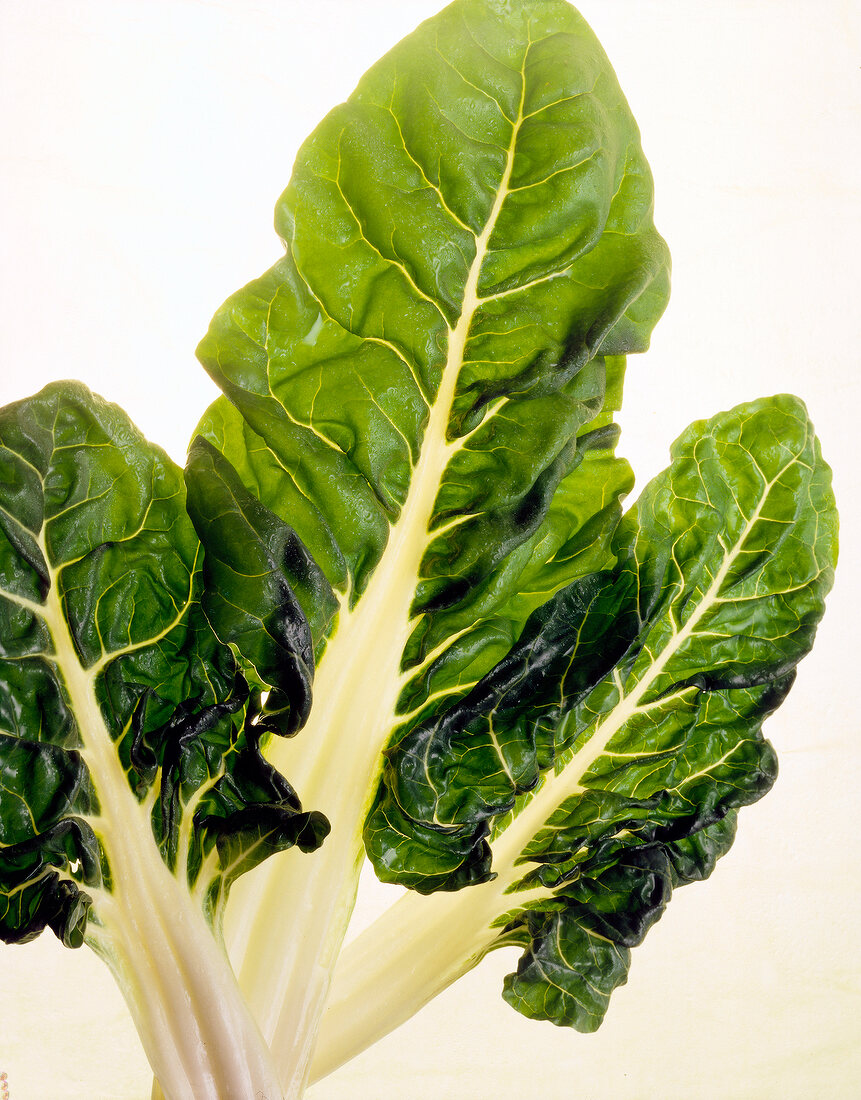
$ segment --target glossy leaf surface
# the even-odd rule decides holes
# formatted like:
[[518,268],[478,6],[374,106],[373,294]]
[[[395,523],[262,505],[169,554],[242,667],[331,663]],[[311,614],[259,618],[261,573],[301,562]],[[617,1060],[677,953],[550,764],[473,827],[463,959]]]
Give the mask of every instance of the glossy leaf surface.
[[496,0],[459,0],[410,35],[368,72],[348,101],[332,111],[299,151],[292,179],[277,208],[276,223],[287,249],[283,260],[224,304],[198,352],[231,403],[217,401],[202,424],[202,433],[224,451],[259,498],[291,524],[334,586],[355,606],[388,547],[399,554],[400,589],[389,613],[412,632],[403,662],[422,668],[400,704],[410,710],[430,693],[474,683],[509,646],[537,601],[599,561],[619,497],[629,486],[627,466],[612,458],[613,434],[590,436],[608,389],[618,392],[625,352],[642,350],[666,302],[668,259],[651,221],[652,185],[635,125],[604,54],[580,16],[563,0],[533,0],[516,6]]
[[831,581],[836,553],[836,517],[829,476],[803,406],[794,398],[777,396],[691,426],[674,445],[672,466],[649,485],[616,534],[617,569],[577,581],[534,612],[512,652],[464,698],[414,726],[390,752],[383,786],[365,832],[368,848],[381,877],[427,891],[483,882],[499,896],[495,923],[505,941],[528,945],[519,969],[506,983],[505,997],[524,1014],[591,1030],[601,1021],[610,992],[627,974],[628,952],[660,914],[674,885],[706,876],[731,841],[735,810],[765,794],[777,774],[774,752],[761,733],[762,722],[782,701],[794,678],[794,666],[810,648]]
[[128,858],[134,859],[141,877],[159,860],[193,891],[209,915],[219,912],[230,880],[268,853],[292,845],[315,848],[326,831],[320,815],[303,812],[291,787],[261,758],[254,718],[260,708],[227,647],[220,644],[202,611],[201,547],[186,512],[182,472],[158,449],[144,440],[124,413],[76,383],[59,383],[0,411],[0,932],[5,942],[25,941],[49,924],[68,945],[77,946],[111,894],[120,889]]

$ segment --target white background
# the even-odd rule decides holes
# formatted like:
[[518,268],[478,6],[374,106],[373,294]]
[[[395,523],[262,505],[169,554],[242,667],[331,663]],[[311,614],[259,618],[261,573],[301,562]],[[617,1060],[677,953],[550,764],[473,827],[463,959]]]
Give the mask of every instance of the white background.
[[[499,984],[515,957],[495,955],[402,1029],[311,1092],[311,1100],[654,1100],[854,1098],[861,1078],[858,851],[859,520],[859,260],[861,13],[852,0],[583,0],[580,7],[606,48],[641,127],[656,180],[656,220],[674,255],[674,297],[648,352],[629,365],[622,449],[644,480],[665,464],[669,443],[689,421],[762,394],[791,390],[807,400],[831,465],[843,522],[842,564],[819,639],[789,700],[767,727],[782,760],[777,787],[763,802],[743,812],[738,842],[708,883],[681,890],[634,958],[629,984],[615,994],[604,1028],[592,1037],[526,1021],[501,1002]],[[0,2],[0,236],[0,404],[29,394],[54,377],[77,377],[121,405],[181,462],[187,438],[214,391],[192,354],[211,314],[228,294],[269,266],[280,253],[270,216],[301,140],[379,55],[442,5],[435,0],[30,0]],[[149,1095],[148,1069],[110,976],[86,951],[64,952],[48,934],[24,948],[0,947],[0,1070],[8,1072],[11,1100],[142,1100]],[[372,883],[363,894],[359,916],[366,919],[381,900]]]

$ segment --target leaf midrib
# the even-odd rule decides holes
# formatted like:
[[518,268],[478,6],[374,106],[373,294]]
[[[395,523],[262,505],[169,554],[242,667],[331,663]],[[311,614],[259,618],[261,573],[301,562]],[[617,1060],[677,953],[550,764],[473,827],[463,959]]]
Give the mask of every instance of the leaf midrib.
[[[405,680],[419,670],[401,671],[402,654],[414,624],[412,609],[422,559],[437,533],[428,531],[443,473],[462,441],[446,437],[472,319],[483,301],[476,292],[489,243],[507,195],[525,101],[528,46],[524,54],[520,103],[496,197],[477,245],[464,287],[462,312],[454,328],[448,326],[447,358],[403,507],[365,592],[352,608],[343,600],[338,626],[323,655],[315,679],[315,706],[299,739],[273,742],[267,754],[274,765],[290,778],[305,805],[326,813],[333,831],[314,858],[288,868],[272,861],[257,872],[257,891],[248,894],[247,908],[256,910],[249,925],[235,903],[230,909],[241,931],[240,953],[259,936],[263,943],[276,923],[287,940],[301,944],[302,958],[327,957],[342,938],[355,895],[362,852],[362,827],[375,791],[384,748],[396,719],[396,706]],[[283,1070],[302,1043],[301,1031],[309,1026],[309,1003],[317,998],[320,1010],[328,981],[317,964],[311,988],[306,989],[301,1019],[293,1019],[284,992],[301,977],[302,959],[292,977],[249,953],[241,968],[242,985],[274,1050],[279,1051]],[[283,897],[296,892],[315,897],[313,914],[300,908],[289,927],[284,924]],[[291,968],[291,952],[286,950],[282,968]]]
[[630,691],[626,693],[618,672],[614,668],[613,677],[620,698],[603,721],[597,724],[590,737],[556,773],[548,775],[508,828],[493,841],[493,863],[509,873],[512,885],[520,875],[512,873],[519,856],[569,798],[586,790],[581,784],[590,767],[604,754],[611,740],[632,717],[648,708],[650,704],[641,705],[650,688],[656,683],[674,656],[696,632],[698,625],[711,609],[723,602],[720,593],[726,579],[758,522],[772,490],[790,468],[801,461],[801,454],[794,455],[763,488],[759,501],[732,546],[724,548],[723,560],[711,583],[684,624],[679,628],[671,617],[672,629],[668,641],[655,660],[651,662]]
[[[337,725],[334,716],[348,690],[347,685],[369,673],[378,684],[385,678],[387,706],[372,708],[383,718],[371,732],[372,744],[365,743],[367,763],[362,769],[370,787],[379,754],[392,727],[397,699],[405,681],[421,671],[419,667],[400,673],[401,656],[415,620],[410,612],[419,578],[420,565],[430,544],[441,532],[429,529],[442,478],[454,452],[462,448],[466,439],[446,437],[472,319],[484,300],[476,291],[490,240],[509,189],[526,90],[527,47],[523,60],[521,97],[496,197],[481,235],[477,237],[475,255],[465,283],[461,315],[454,328],[448,327],[448,352],[436,397],[432,406],[406,500],[366,590],[352,609],[343,602],[337,631],[329,641],[318,670],[315,687],[315,708],[303,736],[317,742]],[[301,744],[282,743],[273,748],[272,761],[289,775],[310,805],[315,793],[302,784],[303,763],[308,757]],[[370,669],[368,659],[370,652],[374,658]],[[355,674],[344,673],[355,667]]]

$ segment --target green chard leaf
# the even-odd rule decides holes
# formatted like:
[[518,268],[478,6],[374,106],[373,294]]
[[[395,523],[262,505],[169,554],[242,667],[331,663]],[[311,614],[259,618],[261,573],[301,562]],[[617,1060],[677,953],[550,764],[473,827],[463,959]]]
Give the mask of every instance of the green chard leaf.
[[[281,260],[222,305],[197,351],[201,362],[223,392],[200,423],[199,434],[226,457],[249,492],[291,527],[332,588],[338,613],[318,612],[312,588],[292,587],[312,627],[317,619],[315,702],[301,740],[272,740],[266,755],[331,822],[332,836],[311,866],[269,867],[252,891],[236,893],[231,910],[242,933],[230,945],[243,990],[259,1019],[273,1021],[268,1037],[288,1077],[307,1055],[329,982],[313,959],[336,956],[353,903],[362,853],[362,824],[374,799],[385,748],[397,730],[466,696],[514,645],[531,613],[577,578],[613,566],[612,536],[633,480],[629,466],[614,454],[618,431],[613,422],[629,353],[644,351],[669,294],[669,256],[653,222],[653,187],[637,128],[606,55],[579,14],[565,0],[456,0],[379,60],[301,146],[290,181],[276,207],[276,227],[286,250]],[[286,947],[277,969],[246,944],[277,926]],[[328,890],[327,899],[301,912],[284,913],[283,895]],[[282,991],[303,988],[292,1007]],[[464,852],[459,865],[479,866]]]
[[[182,472],[158,449],[145,441],[122,411],[68,381],[0,411],[0,939],[23,943],[50,926],[69,947],[85,941],[107,952],[106,938],[129,891],[129,878],[174,880],[216,927],[231,880],[270,852],[293,846],[314,849],[324,837],[327,823],[318,813],[304,813],[292,788],[260,755],[260,739],[271,728],[259,697],[264,686],[290,716],[290,730],[306,712],[312,666],[308,628],[274,563],[271,593],[261,593],[255,609],[279,643],[280,666],[258,659],[259,676],[251,689],[229,647],[222,645],[203,611],[215,598],[204,592],[201,547],[187,513]],[[247,625],[237,650],[248,644],[252,664],[266,647]],[[213,618],[218,630],[226,617],[216,608]]]
[[706,877],[733,840],[737,809],[761,797],[776,779],[776,754],[760,732],[763,721],[783,700],[812,641],[834,576],[837,524],[829,475],[804,408],[796,398],[781,396],[745,405],[689,428],[673,446],[671,467],[650,484],[619,527],[613,544],[617,567],[574,581],[533,613],[516,645],[476,686],[441,713],[428,709],[403,727],[388,755],[383,781],[366,827],[366,846],[380,877],[427,892],[473,884],[464,903],[484,913],[487,948],[513,942],[527,947],[517,972],[506,980],[504,998],[524,1014],[589,1031],[600,1025],[612,989],[626,978],[630,952],[661,913],[674,886]]
[[381,728],[438,694],[463,693],[507,651],[531,611],[554,591],[608,560],[607,541],[631,477],[626,463],[613,456],[616,432],[601,405],[619,392],[626,353],[643,350],[668,297],[668,254],[652,223],[652,184],[637,129],[605,56],[582,18],[564,0],[458,0],[405,39],[367,73],[349,100],[332,111],[303,146],[275,217],[287,253],[269,272],[233,296],[220,310],[199,349],[200,360],[225,393],[204,418],[200,432],[229,458],[250,490],[291,525],[339,595],[338,635],[386,635],[377,663],[387,710]]
[[[278,897],[310,888],[301,866],[238,899],[237,926],[263,937],[277,921],[285,938],[330,956],[344,933],[339,915],[351,909],[366,815],[374,799],[385,746],[410,725],[461,700],[506,656],[532,613],[577,578],[613,565],[612,535],[633,479],[627,463],[615,455],[617,410],[628,354],[644,350],[668,297],[669,257],[652,221],[653,184],[632,116],[605,54],[581,16],[563,0],[456,0],[373,65],[348,100],[333,110],[302,146],[275,218],[287,252],[269,271],[231,297],[217,313],[197,354],[224,394],[203,417],[199,434],[227,458],[248,490],[293,529],[335,594],[338,613],[319,612],[312,587],[292,586],[309,622],[320,621],[314,703],[301,744],[277,739],[266,755],[331,822],[332,835],[313,874],[335,884],[327,918],[283,914]],[[297,1048],[310,1024],[281,1011],[281,985],[303,973],[304,962],[286,953],[278,975],[238,941],[232,953],[243,988],[260,1019],[278,1017],[272,1047]],[[468,827],[456,864],[467,877],[483,877],[481,847]],[[321,1012],[326,989],[309,973],[307,995]]]

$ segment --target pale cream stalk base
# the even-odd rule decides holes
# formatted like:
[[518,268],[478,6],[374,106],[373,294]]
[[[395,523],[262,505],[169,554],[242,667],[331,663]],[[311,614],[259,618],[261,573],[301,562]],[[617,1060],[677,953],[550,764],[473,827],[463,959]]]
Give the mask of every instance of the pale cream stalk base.
[[242,987],[276,1059],[288,1100],[301,1097],[333,971],[354,904],[363,857],[361,829],[374,793],[382,762],[381,754],[394,723],[396,703],[404,682],[399,664],[412,627],[410,616],[421,562],[430,541],[429,526],[443,471],[463,440],[447,441],[446,434],[470,325],[481,300],[476,289],[489,242],[508,190],[523,105],[521,100],[496,201],[480,236],[465,285],[463,309],[455,327],[449,330],[447,359],[425,431],[405,504],[365,593],[352,611],[343,606],[336,633],[327,646],[314,683],[314,705],[308,724],[294,741],[272,745],[271,762],[289,778],[307,807],[323,811],[333,828],[320,850],[303,858],[269,860],[248,885],[238,881],[228,908],[228,941]]
[[422,896],[409,891],[344,950],[335,969],[330,996],[323,1015],[309,1079],[315,1083],[363,1051],[411,1017],[447,987],[478,964],[496,944],[502,930],[491,925],[511,909],[548,896],[545,889],[523,891],[515,897],[505,893],[511,881],[501,878],[457,892]]
[[682,687],[673,697],[662,694],[650,701],[646,697],[673,657],[695,633],[704,616],[722,601],[721,588],[758,520],[771,489],[785,471],[781,471],[764,489],[758,504],[734,543],[724,547],[724,559],[714,578],[682,626],[673,617],[666,643],[626,692],[618,672],[612,673],[618,694],[617,702],[582,745],[561,757],[556,770],[544,778],[507,827],[492,841],[492,863],[497,879],[453,893],[425,897],[408,892],[346,948],[338,962],[311,1069],[310,1080],[319,1080],[401,1024],[499,945],[505,915],[553,895],[545,888],[515,889],[531,865],[521,855],[554,814],[570,798],[587,789],[581,784],[589,769],[607,749],[611,740],[635,715],[697,691],[696,687]]
[[505,916],[553,896],[551,889],[542,887],[515,889],[531,865],[519,862],[525,849],[563,802],[584,789],[579,783],[612,738],[637,710],[640,698],[666,661],[660,660],[630,696],[623,696],[582,748],[557,773],[547,776],[511,823],[491,844],[495,880],[450,893],[439,893],[425,897],[409,891],[346,948],[338,961],[311,1068],[310,1081],[319,1080],[397,1027],[474,966],[493,948],[506,942],[502,932]]
[[[353,611],[343,607],[336,633],[328,645],[313,685],[315,702],[309,722],[296,740],[273,745],[269,753],[272,763],[288,777],[307,807],[322,811],[331,822],[332,832],[318,851],[300,859],[268,861],[245,890],[242,879],[236,884],[227,915],[241,984],[281,1067],[288,1097],[302,1096],[304,1077],[331,974],[353,907],[363,855],[361,829],[371,800],[402,684],[400,660],[411,630],[410,613],[419,567],[429,540],[428,525],[451,445],[446,442],[445,432],[467,327],[466,323],[451,333],[449,359],[437,402],[432,409],[408,498],[368,587]],[[277,953],[268,948],[273,933],[280,938]],[[255,912],[247,923],[241,918]]]
[[[150,825],[155,793],[141,803],[134,796],[99,707],[95,689],[97,676],[112,655],[88,669],[82,667],[58,597],[55,573],[45,606],[21,601],[44,620],[55,644],[51,659],[62,678],[81,736],[83,757],[99,799],[99,812],[87,819],[101,840],[111,875],[110,888],[85,889],[95,900],[85,940],[109,965],[126,1000],[150,1064],[167,1100],[282,1100],[279,1079],[262,1036],[244,1002],[225,952],[184,881],[184,866],[175,877],[162,860]],[[43,539],[39,542],[46,561],[50,559]]]

